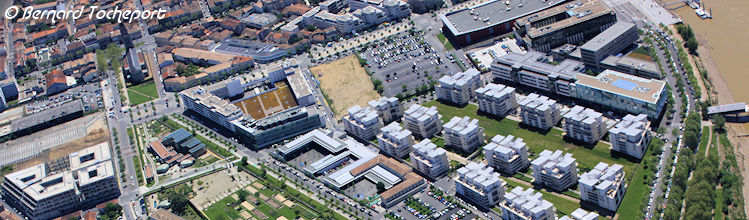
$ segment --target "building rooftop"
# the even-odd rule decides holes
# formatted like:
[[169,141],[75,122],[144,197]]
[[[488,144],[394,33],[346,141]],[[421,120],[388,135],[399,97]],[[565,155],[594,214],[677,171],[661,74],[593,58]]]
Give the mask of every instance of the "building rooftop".
[[471,162],[471,163],[457,170],[458,176],[456,177],[456,181],[462,184],[474,189],[474,190],[483,193],[487,192],[483,190],[491,191],[498,187],[503,187],[506,183],[500,178],[500,174],[493,171],[493,169],[486,164],[482,164]]
[[569,215],[573,217],[565,216],[564,216],[558,219],[560,220],[598,220],[599,214],[594,212],[588,212],[582,208],[578,208]]
[[532,93],[523,99],[519,101],[518,102],[519,105],[538,110],[543,111],[545,111],[551,108],[556,108],[557,103],[556,100],[551,99],[545,96],[539,95],[535,93]]
[[[516,20],[516,26],[524,26],[538,22],[551,17],[555,17],[557,21],[544,25],[532,27],[526,31],[529,37],[533,38],[557,31],[558,30],[584,22],[601,16],[606,14],[615,13],[608,6],[601,1],[597,0],[580,0],[558,5],[554,7],[532,14]],[[564,19],[559,19],[560,14],[564,16]]]
[[581,62],[570,59],[566,59],[555,65],[550,62],[545,53],[543,53],[536,51],[529,51],[523,54],[511,53],[500,57],[495,60],[495,63],[504,65],[522,71],[529,71],[533,73],[545,75],[550,78],[562,78],[572,82],[578,75],[583,74],[584,64]]
[[99,181],[106,178],[115,177],[115,175],[112,162],[108,160],[107,161],[93,165],[77,171],[77,175],[79,179],[79,184],[82,186]]
[[191,48],[176,48],[171,51],[175,56],[179,56],[192,59],[206,60],[215,62],[220,63],[229,63],[237,56],[233,55],[225,54],[212,52],[207,50],[203,50]]
[[473,119],[467,116],[463,117],[453,117],[448,123],[444,124],[443,129],[450,130],[451,130],[458,133],[462,135],[466,135],[475,130],[478,129],[478,119]]
[[478,94],[483,94],[489,97],[496,98],[501,98],[509,94],[510,95],[514,95],[515,89],[515,88],[499,84],[495,84],[491,83],[484,87],[477,89],[476,92]]
[[[527,219],[531,219],[535,214],[543,212],[551,208],[553,208],[553,204],[545,200],[540,192],[536,192],[531,188],[523,190],[523,188],[518,186],[506,193],[505,192],[504,198],[505,202],[501,203],[504,207],[513,212],[517,215],[526,217]],[[553,214],[553,212],[549,214]]]
[[576,161],[570,153],[565,153],[561,150],[557,150],[553,152],[548,150],[545,150],[539,154],[538,158],[537,158],[531,162],[532,165],[541,167],[545,170],[554,170],[560,168],[566,168],[575,165]]
[[625,134],[629,136],[633,136],[642,134],[647,131],[648,124],[647,115],[642,114],[635,116],[628,113],[621,121],[615,125],[616,126],[609,131],[612,133],[621,133]]
[[380,129],[382,136],[388,139],[391,138],[396,140],[400,140],[412,135],[412,132],[401,127],[399,123],[395,122],[393,122],[388,125],[383,127]]
[[609,92],[654,104],[658,101],[662,92],[665,88],[665,82],[659,80],[647,79],[607,69],[595,77],[586,75],[582,75],[578,76],[577,85],[581,85]]
[[610,166],[607,163],[599,162],[591,171],[584,173],[580,175],[579,182],[585,185],[594,187],[600,191],[607,191],[607,195],[613,195],[618,188],[612,186],[621,184],[623,183],[624,175],[623,166],[618,164],[614,164]]
[[622,21],[618,21],[613,25],[594,37],[590,40],[581,46],[580,49],[585,50],[596,51],[600,49],[605,45],[607,45],[624,33],[629,30],[636,27],[633,23]]
[[378,119],[378,112],[373,109],[369,107],[367,107],[363,108],[358,105],[355,105],[347,110],[348,114],[348,118],[358,123],[359,124],[370,124],[367,122],[370,122]]
[[313,142],[318,145],[333,153],[339,152],[344,150],[348,145],[341,140],[337,138],[332,137],[330,132],[322,129],[315,129],[279,147],[278,150],[281,154],[286,155],[290,154],[300,149],[308,144]]
[[429,107],[429,108],[417,104],[413,104],[415,105],[412,105],[406,110],[404,115],[407,117],[413,118],[417,120],[418,121],[425,121],[430,118],[436,115],[438,115],[438,112],[436,106]]
[[294,72],[295,73],[290,75],[286,78],[293,92],[295,97],[304,97],[313,94],[312,88],[311,87],[308,82],[304,77],[301,71],[302,70],[296,69],[298,70]]
[[259,60],[263,60],[272,57],[282,56],[286,55],[287,51],[288,50],[280,48],[273,44],[263,43],[264,42],[246,40],[234,38],[227,38],[221,42],[219,46],[214,49],[216,51],[231,54],[245,56],[254,58]]
[[61,118],[74,113],[84,111],[82,100],[76,98],[75,100],[67,102],[59,106],[51,108],[11,121],[11,128],[13,132],[16,132],[28,128],[51,121],[55,119]]
[[724,105],[712,106],[708,107],[708,114],[714,114],[732,112],[745,112],[749,111],[747,106],[745,102],[740,102],[736,103],[728,104]]
[[370,100],[368,103],[369,106],[375,109],[380,109],[378,108],[383,107],[391,105],[395,105],[399,104],[399,102],[397,98],[393,97],[381,97],[381,98],[373,100]]
[[516,138],[512,135],[504,136],[500,135],[496,135],[491,141],[490,143],[484,146],[484,150],[491,151],[495,151],[506,155],[513,154],[517,154],[522,148],[526,147],[526,144],[522,138]]
[[455,87],[462,87],[467,85],[467,84],[472,82],[475,78],[476,77],[480,77],[480,73],[477,69],[473,68],[469,69],[464,72],[460,72],[450,76],[451,75],[446,75],[440,78],[439,81],[440,85],[449,85]]
[[583,107],[578,105],[577,105],[572,108],[563,116],[566,120],[570,120],[577,121],[587,124],[591,124],[602,119],[603,114],[596,111],[592,109]]
[[227,118],[238,118],[243,116],[242,111],[235,105],[230,103],[226,100],[220,98],[214,95],[207,91],[201,86],[197,86],[188,89],[180,93],[182,94],[209,108],[209,109],[226,117]]
[[417,143],[412,146],[414,154],[418,157],[425,157],[432,158],[447,154],[444,148],[440,148],[433,144],[430,139],[425,139]]
[[459,35],[475,31],[489,28],[493,26],[517,19],[522,16],[542,10],[563,2],[551,0],[547,1],[533,1],[511,0],[502,1],[502,0],[489,1],[457,11],[449,12],[445,14],[440,14],[440,17],[449,30],[455,35]]
[[86,167],[98,163],[102,161],[106,161],[111,159],[110,147],[108,142],[104,142],[87,148],[85,148],[79,151],[71,153],[69,157],[70,166],[71,170],[77,170],[81,168]]

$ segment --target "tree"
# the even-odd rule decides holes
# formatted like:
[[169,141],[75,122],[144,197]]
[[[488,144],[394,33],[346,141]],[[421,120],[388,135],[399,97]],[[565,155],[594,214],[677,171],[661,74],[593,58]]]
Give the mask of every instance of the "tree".
[[105,206],[103,216],[101,216],[103,220],[104,219],[117,219],[122,213],[122,206],[121,206],[118,204],[113,203],[109,203]]
[[726,120],[722,115],[717,115],[713,116],[713,123],[716,131],[719,132],[723,132],[725,128],[725,124]]
[[385,187],[384,183],[380,182],[378,182],[376,186],[377,188],[378,193],[381,193],[385,191]]
[[247,196],[249,196],[249,192],[248,192],[245,190],[239,190],[237,193],[237,194],[239,198],[239,202],[243,202],[245,201]]
[[685,145],[693,150],[696,150],[699,144],[699,138],[698,138],[696,133],[691,131],[686,131],[684,135],[684,139]]
[[687,48],[691,54],[696,54],[696,50],[697,50],[699,44],[698,43],[694,37],[690,38],[686,41],[686,46]]
[[247,164],[247,157],[245,156],[243,156],[241,160],[241,166],[246,166]]
[[167,197],[170,203],[170,207],[169,208],[176,214],[180,215],[184,215],[188,205],[188,201],[185,194],[180,193],[176,193],[172,192],[174,193],[170,193]]

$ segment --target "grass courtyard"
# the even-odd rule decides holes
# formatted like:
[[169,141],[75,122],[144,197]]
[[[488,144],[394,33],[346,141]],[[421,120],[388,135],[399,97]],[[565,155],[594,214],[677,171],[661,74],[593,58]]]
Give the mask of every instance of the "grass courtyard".
[[424,104],[426,107],[436,106],[438,111],[442,117],[443,122],[447,122],[452,118],[457,116],[459,117],[468,116],[479,120],[479,126],[485,129],[485,137],[488,140],[499,134],[504,135],[513,135],[516,137],[523,138],[529,148],[530,158],[535,158],[541,152],[546,149],[551,151],[560,150],[571,153],[578,163],[578,168],[583,170],[592,168],[599,162],[611,164],[615,163],[624,166],[624,170],[628,179],[633,175],[632,171],[637,164],[621,157],[612,157],[610,150],[610,145],[599,141],[595,146],[582,146],[568,142],[563,139],[563,132],[556,129],[552,129],[545,133],[541,133],[529,130],[521,127],[519,122],[506,118],[498,120],[477,114],[478,106],[472,105],[468,105],[464,107],[457,107],[444,104],[437,101],[432,101]]
[[128,97],[130,101],[131,105],[135,106],[158,98],[158,93],[154,81],[150,80],[140,84],[127,87],[128,93]]
[[[314,212],[296,204],[296,202],[284,204],[275,197],[282,193],[268,188],[264,188],[254,193],[249,193],[244,201],[238,201],[235,197],[240,199],[238,193],[233,194],[224,198],[207,208],[204,212],[209,219],[246,219],[250,216],[256,219],[276,219],[282,216],[288,219],[295,219],[300,218],[309,219],[313,219],[318,216]],[[258,181],[254,183],[260,183],[264,181]]]

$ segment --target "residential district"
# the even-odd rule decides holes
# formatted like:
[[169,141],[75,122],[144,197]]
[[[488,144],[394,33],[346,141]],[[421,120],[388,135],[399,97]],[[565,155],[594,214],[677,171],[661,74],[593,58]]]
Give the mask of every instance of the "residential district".
[[[124,22],[86,17],[57,21],[25,18],[3,19],[0,52],[0,161],[2,167],[0,219],[524,219],[745,219],[739,169],[730,143],[725,138],[725,122],[740,123],[748,116],[746,103],[719,106],[702,95],[703,78],[695,77],[685,49],[687,28],[664,5],[695,5],[700,1],[596,0],[227,0],[16,0],[7,6],[40,10],[101,10],[165,10],[166,16]],[[693,194],[708,194],[696,200]]]

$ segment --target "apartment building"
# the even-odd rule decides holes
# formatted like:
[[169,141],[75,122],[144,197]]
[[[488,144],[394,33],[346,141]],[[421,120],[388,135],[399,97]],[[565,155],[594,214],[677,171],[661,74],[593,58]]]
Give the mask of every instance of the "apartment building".
[[484,128],[480,127],[477,119],[473,119],[467,116],[465,117],[454,117],[447,123],[443,126],[443,137],[446,145],[456,147],[461,149],[465,152],[473,152],[484,143]]
[[643,114],[640,114],[636,116],[628,114],[614,127],[609,130],[609,139],[612,145],[612,150],[640,159],[642,158],[650,142],[650,136],[648,130],[650,123],[647,119],[647,115]]
[[363,108],[357,105],[355,105],[347,110],[348,114],[343,117],[343,122],[345,130],[348,134],[354,137],[358,138],[362,140],[373,140],[378,132],[383,126],[382,120],[380,120],[376,111],[369,107]]
[[513,112],[518,108],[517,99],[515,95],[515,88],[499,84],[491,83],[483,87],[476,90],[477,98],[479,106],[479,110],[496,116],[504,116]]
[[516,138],[512,135],[505,136],[497,135],[490,141],[492,142],[483,147],[485,156],[490,166],[503,173],[509,174],[513,174],[529,166],[528,152],[528,148],[522,138]]
[[116,175],[111,159],[111,154],[109,144],[104,142],[71,154],[66,157],[57,159],[51,163],[38,164],[6,175],[2,186],[2,197],[6,203],[17,210],[25,217],[31,219],[52,219],[71,212],[92,207],[100,203],[117,197],[120,193]]
[[594,212],[589,212],[581,208],[579,208],[569,214],[571,215],[569,216],[564,216],[558,219],[561,220],[598,220],[599,214],[598,214]]
[[577,172],[577,164],[571,153],[565,153],[560,150],[553,152],[545,150],[538,155],[540,156],[531,162],[531,167],[533,171],[533,175],[535,179],[534,182],[558,191],[562,191],[577,183],[578,179]]
[[442,123],[436,107],[434,106],[428,108],[417,104],[412,104],[405,112],[405,114],[402,120],[406,128],[412,132],[415,136],[422,138],[430,138],[442,131]]
[[575,90],[578,98],[579,99],[601,107],[609,108],[615,111],[631,114],[647,114],[649,118],[658,118],[663,112],[667,99],[665,86],[666,82],[659,80],[643,78],[611,70],[606,70],[595,76],[579,75]]
[[434,179],[446,173],[449,169],[449,161],[445,149],[438,147],[429,140],[431,139],[425,139],[413,145],[413,150],[410,154],[410,157],[413,167],[421,173]]
[[479,70],[472,68],[462,72],[451,75],[445,75],[439,79],[435,89],[438,98],[442,100],[454,103],[460,105],[465,105],[475,97],[475,90],[481,87],[482,83]]
[[558,123],[561,119],[560,107],[555,100],[549,98],[535,93],[533,93],[518,102],[521,109],[521,114],[522,122],[528,125],[542,129],[549,129]]
[[556,220],[555,208],[552,203],[545,200],[540,192],[536,192],[531,188],[523,190],[523,188],[518,186],[503,195],[503,200],[499,205],[502,211],[502,218],[505,220]]
[[600,162],[590,171],[580,175],[578,190],[580,190],[581,200],[598,206],[611,211],[615,213],[626,192],[626,186],[624,178],[625,174],[623,170],[623,166],[618,164],[614,164],[610,166],[606,163]]
[[456,186],[456,194],[462,196],[463,198],[484,209],[488,209],[497,204],[503,199],[506,183],[500,179],[500,174],[493,171],[493,169],[485,164],[481,164],[472,162],[471,163],[457,170],[458,175],[453,178]]
[[374,100],[370,100],[368,103],[369,106],[377,111],[380,118],[384,123],[389,123],[397,120],[403,117],[404,112],[404,108],[396,97],[381,97],[380,99]]
[[632,23],[622,21],[618,22],[608,29],[595,37],[580,47],[581,56],[581,60],[588,66],[595,69],[602,69],[599,63],[609,56],[615,55],[631,45],[638,39],[637,26]]
[[603,120],[603,115],[595,110],[580,106],[576,106],[564,115],[564,126],[567,134],[566,135],[574,139],[589,143],[594,143],[601,139],[606,134],[606,126]]
[[403,129],[398,122],[393,122],[388,125],[383,127],[380,129],[381,133],[377,134],[377,138],[379,147],[382,153],[388,154],[393,157],[402,158],[407,155],[411,152],[411,148],[414,143],[414,140],[411,131]]
[[197,86],[179,93],[185,108],[193,111],[226,128],[232,131],[235,131],[234,126],[229,122],[242,118],[244,114],[237,105],[232,104],[227,101],[216,96],[207,91],[201,86]]

